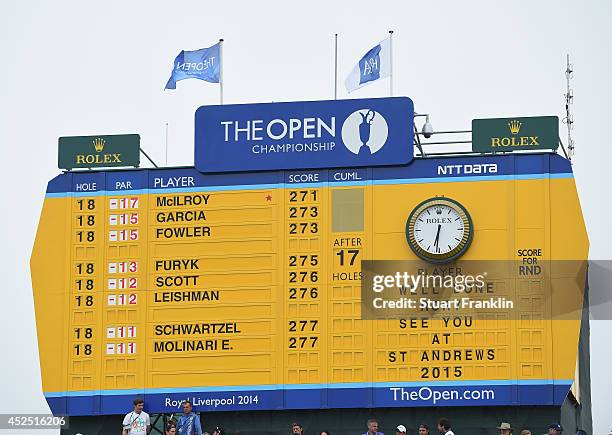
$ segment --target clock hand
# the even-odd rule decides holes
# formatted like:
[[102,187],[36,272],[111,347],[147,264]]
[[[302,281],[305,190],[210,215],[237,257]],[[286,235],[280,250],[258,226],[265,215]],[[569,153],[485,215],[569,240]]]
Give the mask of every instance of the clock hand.
[[441,227],[441,223],[440,225],[439,223],[437,233],[434,243],[434,246],[438,247],[440,231]]

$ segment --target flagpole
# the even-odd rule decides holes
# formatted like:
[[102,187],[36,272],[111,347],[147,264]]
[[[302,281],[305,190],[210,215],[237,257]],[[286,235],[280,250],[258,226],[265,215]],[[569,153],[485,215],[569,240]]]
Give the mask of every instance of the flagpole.
[[334,100],[337,100],[337,90],[338,60],[338,35],[336,32],[335,36],[335,40],[334,61]]
[[393,43],[392,45],[393,39],[393,30],[389,30],[389,34],[390,34],[389,38],[390,58],[390,73],[389,88],[390,96],[393,96]]
[[169,125],[167,121],[165,124],[165,165],[167,168],[168,164],[168,131]]
[[224,39],[219,39],[219,51],[220,61],[219,59],[220,65],[219,75],[220,95],[220,105],[223,105],[223,45]]

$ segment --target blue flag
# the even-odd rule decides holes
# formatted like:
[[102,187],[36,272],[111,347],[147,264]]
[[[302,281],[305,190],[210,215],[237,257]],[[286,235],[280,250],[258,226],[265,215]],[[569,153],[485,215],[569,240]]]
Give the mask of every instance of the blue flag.
[[390,58],[391,54],[390,43],[390,38],[387,38],[368,51],[359,61],[345,80],[345,87],[349,93],[364,86],[373,81],[390,76]]
[[171,76],[164,89],[176,89],[176,82],[185,79],[194,78],[214,83],[219,83],[220,73],[220,42],[213,46],[194,51],[181,51],[175,60]]

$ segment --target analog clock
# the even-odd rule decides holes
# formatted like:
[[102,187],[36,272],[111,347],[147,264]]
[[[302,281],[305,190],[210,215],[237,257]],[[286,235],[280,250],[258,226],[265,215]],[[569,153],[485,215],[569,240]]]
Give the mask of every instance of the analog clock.
[[406,235],[409,246],[418,257],[433,263],[442,263],[449,262],[459,257],[469,248],[473,235],[473,226],[471,218],[467,211],[461,204],[454,200],[442,197],[428,199],[417,205],[408,218],[406,225]]

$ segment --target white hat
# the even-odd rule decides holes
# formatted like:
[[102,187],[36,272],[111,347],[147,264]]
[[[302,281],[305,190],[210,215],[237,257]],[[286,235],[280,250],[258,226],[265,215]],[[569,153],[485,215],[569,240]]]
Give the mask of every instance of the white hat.
[[406,433],[406,427],[402,425],[398,425],[396,429],[397,432],[401,432]]

